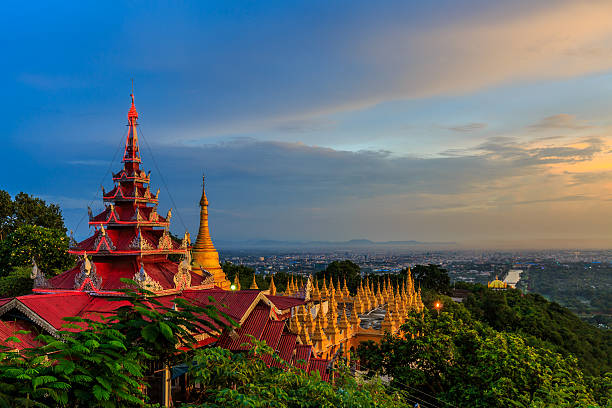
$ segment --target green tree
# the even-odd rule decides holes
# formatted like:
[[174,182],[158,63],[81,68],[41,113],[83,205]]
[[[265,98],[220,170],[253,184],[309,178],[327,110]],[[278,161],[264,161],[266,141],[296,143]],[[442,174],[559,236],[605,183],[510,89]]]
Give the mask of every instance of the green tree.
[[0,190],[0,239],[1,241],[9,230],[13,223],[14,207],[12,199],[9,193],[3,190]]
[[338,279],[342,285],[345,279],[350,292],[355,293],[361,279],[361,271],[359,266],[350,260],[344,260],[340,261],[334,261],[330,263],[324,271],[317,272],[315,276],[318,280],[324,277],[328,280],[332,278],[335,285]]
[[465,306],[470,312],[473,317],[497,330],[523,334],[531,345],[547,347],[565,356],[574,355],[578,360],[578,364],[586,374],[598,376],[608,372],[612,372],[612,331],[599,329],[582,321],[570,311],[556,303],[547,301],[544,297],[537,294],[524,295],[520,291],[511,289],[503,291],[494,291],[480,285],[472,287],[472,294],[464,302]]
[[13,228],[25,225],[33,225],[62,231],[66,234],[66,230],[60,208],[55,204],[48,204],[43,200],[39,198],[31,196],[26,193],[21,192],[14,197],[13,204]]
[[[252,407],[298,407],[302,408],[337,407],[405,407],[405,402],[399,393],[391,391],[382,385],[379,380],[367,381],[358,381],[343,366],[334,371],[334,382],[323,381],[317,372],[306,374],[303,370],[284,363],[265,343],[254,340],[254,347],[247,353],[235,353],[219,348],[198,349],[189,376],[193,382],[199,384],[199,388],[195,389],[194,403],[185,405],[192,407],[227,407],[231,406]],[[277,360],[282,368],[268,367],[262,356]]]
[[74,264],[74,258],[67,253],[69,242],[68,237],[61,230],[29,225],[23,225],[10,232],[0,243],[0,274],[7,275],[13,267],[31,265],[33,257],[41,269],[48,276],[57,274]]
[[434,312],[427,312],[422,315],[414,314],[401,328],[403,336],[388,336],[378,345],[372,343],[362,346],[358,351],[364,366],[373,374],[384,374],[392,377],[392,386],[421,395],[429,395],[428,404],[443,405],[441,401],[459,406],[486,407],[548,407],[595,406],[595,394],[573,357],[565,357],[546,348],[531,346],[529,341],[519,334],[499,332],[478,321],[473,320],[463,306],[454,305],[445,309],[439,316]]
[[30,277],[31,271],[31,267],[13,267],[7,276],[0,277],[0,297],[14,297],[24,295],[29,293],[32,291],[33,281]]
[[[429,289],[439,293],[446,294],[450,294],[450,278],[446,269],[441,268],[439,265],[430,264],[428,265],[417,265],[412,269],[412,273],[416,286],[420,285],[422,289]],[[407,269],[401,272],[403,273],[407,273]]]

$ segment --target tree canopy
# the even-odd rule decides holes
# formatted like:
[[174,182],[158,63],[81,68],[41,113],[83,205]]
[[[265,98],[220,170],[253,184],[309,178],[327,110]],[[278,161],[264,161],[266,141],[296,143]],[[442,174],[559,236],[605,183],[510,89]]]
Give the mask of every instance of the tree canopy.
[[392,378],[391,385],[416,395],[433,405],[453,404],[457,406],[486,407],[542,407],[605,406],[612,401],[609,394],[601,389],[612,386],[609,376],[600,390],[595,389],[589,379],[585,378],[574,357],[561,355],[545,347],[533,346],[520,334],[497,331],[482,323],[472,319],[471,315],[463,306],[450,304],[438,315],[429,311],[421,315],[415,314],[400,328],[404,336],[388,336],[378,345],[371,343],[362,345],[358,352],[370,374],[385,374]]
[[345,280],[349,289],[352,293],[355,293],[361,279],[361,271],[359,266],[350,260],[344,260],[340,261],[332,261],[323,272],[317,272],[315,276],[318,280],[324,277],[328,280],[333,278],[334,284],[339,281],[340,281],[342,285]]
[[29,225],[21,225],[9,233],[4,239],[0,241],[0,274],[5,276],[8,275],[13,267],[31,265],[33,257],[41,269],[48,275],[55,275],[71,266],[74,262],[73,257],[68,254],[69,240],[63,231],[39,226]]
[[62,231],[65,235],[66,230],[60,208],[55,204],[48,204],[43,200],[22,192],[18,194],[12,200],[9,193],[0,189],[0,240],[2,240],[8,232],[21,226],[28,225],[38,226]]

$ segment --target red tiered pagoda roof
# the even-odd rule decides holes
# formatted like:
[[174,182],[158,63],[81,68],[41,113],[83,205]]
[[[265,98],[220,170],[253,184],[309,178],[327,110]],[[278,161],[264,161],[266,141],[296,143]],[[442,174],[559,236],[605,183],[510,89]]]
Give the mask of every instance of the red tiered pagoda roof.
[[126,278],[135,280],[148,290],[161,293],[193,287],[213,286],[208,274],[200,275],[192,272],[188,261],[180,265],[168,259],[168,255],[178,254],[189,257],[190,240],[187,233],[182,241],[175,240],[169,232],[171,209],[164,216],[158,213],[158,205],[159,189],[154,195],[150,189],[150,175],[140,168],[141,164],[137,127],[138,112],[135,107],[133,94],[132,102],[128,115],[128,129],[122,162],[123,166],[112,178],[115,187],[108,192],[103,189],[104,211],[94,216],[89,209],[89,225],[96,229],[93,235],[78,243],[73,243],[69,252],[80,257],[74,268],[47,281],[39,281],[35,288],[35,292],[46,292],[54,290],[64,290],[113,291],[126,286],[119,279]]

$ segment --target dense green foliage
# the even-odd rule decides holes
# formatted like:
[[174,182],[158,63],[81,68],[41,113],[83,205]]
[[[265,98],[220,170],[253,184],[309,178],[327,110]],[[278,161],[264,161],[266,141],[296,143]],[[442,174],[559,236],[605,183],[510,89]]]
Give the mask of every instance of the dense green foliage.
[[392,377],[392,386],[403,389],[415,398],[433,405],[442,406],[448,403],[458,406],[485,407],[544,407],[607,406],[612,403],[610,376],[600,378],[594,387],[592,379],[584,377],[575,358],[558,354],[548,348],[533,346],[520,334],[498,331],[474,319],[466,308],[450,302],[438,317],[435,312],[427,312],[423,315],[414,315],[402,327],[403,336],[387,337],[378,345],[372,343],[364,344],[358,351],[369,374],[385,374]]
[[[450,278],[447,270],[440,267],[439,265],[430,264],[428,265],[416,265],[412,270],[412,275],[416,286],[420,287],[424,290],[432,290],[438,293],[447,294],[450,292]],[[406,271],[402,271],[402,273],[406,273]]]
[[348,288],[351,293],[355,293],[360,284],[361,277],[360,266],[349,260],[344,260],[342,261],[332,261],[325,270],[316,273],[315,277],[320,280],[324,277],[328,280],[332,278],[335,286],[339,280],[342,286],[345,280]]
[[23,295],[31,291],[32,285],[26,279],[29,275],[23,267],[31,267],[33,257],[43,272],[48,276],[53,276],[70,267],[74,262],[74,258],[67,253],[69,242],[60,209],[57,205],[53,204],[48,205],[42,200],[24,193],[17,194],[13,200],[6,191],[0,190],[0,297]]
[[69,241],[67,236],[60,230],[30,225],[23,225],[10,232],[4,239],[0,241],[0,274],[7,275],[13,267],[31,265],[34,257],[40,269],[48,276],[56,275],[71,266],[74,262],[73,257],[68,254]]
[[54,204],[48,204],[43,200],[39,198],[33,197],[23,192],[16,195],[12,200],[10,194],[3,190],[0,190],[0,240],[4,239],[7,233],[21,226],[28,225],[38,226],[61,231],[65,234],[66,231],[60,208]]
[[564,355],[573,354],[578,360],[579,365],[587,374],[598,375],[612,371],[612,331],[599,329],[582,321],[570,311],[556,303],[548,301],[538,294],[523,295],[519,290],[493,291],[479,285],[472,287],[473,294],[465,300],[465,306],[471,313],[474,318],[487,324],[496,330],[517,333],[525,336],[530,344],[544,346]]
[[592,322],[607,324],[612,328],[612,266],[608,263],[575,262],[562,264],[550,261],[542,263],[541,267],[526,270],[521,277],[522,284],[533,292],[538,293],[553,301],[557,302]]
[[32,267],[13,267],[8,274],[8,275],[0,277],[0,296],[5,297],[14,297],[23,295],[32,292],[33,281],[30,277]]
[[185,405],[192,407],[229,407],[233,406],[250,407],[299,407],[303,408],[334,407],[406,407],[400,394],[396,392],[391,392],[378,381],[357,381],[344,366],[334,371],[335,379],[333,383],[322,381],[317,371],[308,376],[301,369],[286,365],[282,368],[269,368],[260,357],[266,354],[273,355],[273,350],[263,343],[255,342],[255,346],[247,353],[232,353],[224,349],[216,348],[198,350],[195,355],[195,364],[189,375],[201,386],[192,395],[194,403]]

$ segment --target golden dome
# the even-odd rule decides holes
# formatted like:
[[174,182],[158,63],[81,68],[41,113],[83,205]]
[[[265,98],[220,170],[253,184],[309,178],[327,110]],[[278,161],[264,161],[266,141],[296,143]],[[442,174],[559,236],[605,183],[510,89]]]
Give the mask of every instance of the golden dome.
[[507,286],[508,285],[504,282],[498,279],[498,276],[496,276],[495,280],[491,281],[493,282],[488,282],[488,288],[497,289],[505,289]]

